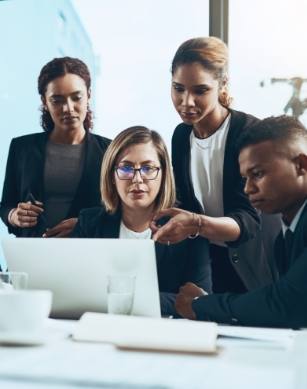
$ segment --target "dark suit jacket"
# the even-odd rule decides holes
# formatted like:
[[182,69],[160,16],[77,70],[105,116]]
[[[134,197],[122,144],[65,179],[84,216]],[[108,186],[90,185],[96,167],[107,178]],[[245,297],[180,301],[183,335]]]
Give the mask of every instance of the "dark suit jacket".
[[[281,228],[280,218],[276,216],[261,215],[253,208],[244,192],[245,181],[241,178],[238,160],[238,152],[235,146],[236,141],[241,131],[255,123],[258,119],[250,115],[229,109],[231,116],[231,120],[225,148],[223,175],[223,203],[225,216],[233,218],[238,224],[241,230],[240,238],[234,242],[224,242],[228,245],[229,259],[248,290],[270,283],[278,279],[278,273],[275,265],[273,251],[275,239]],[[195,196],[189,173],[190,159],[190,135],[193,127],[182,123],[175,130],[172,140],[172,161],[179,201],[181,207],[192,212],[202,213],[202,209]]]
[[[11,226],[8,222],[8,215],[11,209],[17,207],[18,203],[28,201],[28,196],[31,192],[36,200],[43,201],[44,167],[45,162],[46,148],[49,133],[44,132],[27,135],[13,139],[10,146],[7,164],[4,184],[0,208],[0,215],[3,221],[8,227],[9,232],[14,234],[19,237],[33,237],[37,228],[40,228],[40,219],[35,227],[29,228],[18,228]],[[101,204],[100,185],[100,174],[102,158],[108,146],[111,141],[109,139],[87,132],[86,139],[86,151],[84,168],[82,176],[70,209],[66,218],[78,217],[81,208],[96,207]]]
[[[192,306],[196,314],[198,319],[251,326],[280,327],[292,328],[307,327],[307,226],[307,205],[306,205],[295,230],[293,244],[291,254],[291,262],[287,271],[281,276],[280,280],[270,285],[267,285],[241,295],[227,293],[225,294],[206,296],[193,301]],[[277,264],[282,260],[283,235],[280,233],[276,240],[275,253]]]
[[[194,283],[208,292],[212,294],[211,271],[208,243],[206,239],[200,237],[195,239],[187,239],[179,243],[168,246],[155,242],[158,279],[160,294],[161,312],[165,315],[172,315],[179,316],[173,305],[176,295],[179,291],[179,288],[189,281]],[[121,213],[119,212],[112,216],[106,212],[104,208],[93,208],[80,211],[79,219],[72,233],[72,238],[119,238],[121,218]],[[163,225],[167,220],[160,220],[158,224]]]

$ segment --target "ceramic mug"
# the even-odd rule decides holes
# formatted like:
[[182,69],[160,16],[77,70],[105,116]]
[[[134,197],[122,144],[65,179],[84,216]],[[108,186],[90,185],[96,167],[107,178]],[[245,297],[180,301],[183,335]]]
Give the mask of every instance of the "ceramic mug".
[[27,290],[21,291],[4,292],[0,293],[0,331],[33,331],[41,329],[45,320],[50,314],[52,302],[52,292],[47,290]]

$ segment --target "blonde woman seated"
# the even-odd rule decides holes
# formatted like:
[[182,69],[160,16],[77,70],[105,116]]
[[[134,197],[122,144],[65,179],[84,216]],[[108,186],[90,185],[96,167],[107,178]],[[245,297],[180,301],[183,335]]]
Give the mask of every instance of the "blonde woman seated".
[[[103,158],[101,177],[101,189],[103,208],[94,208],[82,210],[79,214],[79,218],[71,237],[100,238],[151,239],[152,235],[149,224],[156,212],[174,206],[176,198],[174,181],[167,149],[164,142],[159,134],[144,127],[137,126],[129,128],[123,131],[112,141]],[[156,243],[156,256],[161,308],[161,313],[167,315],[178,315],[173,305],[180,287],[189,281],[204,289],[210,293],[212,289],[211,278],[211,268],[208,241],[200,236],[193,239],[186,239],[176,244],[170,245],[164,245]],[[163,225],[170,219],[166,218],[158,221],[157,225]]]

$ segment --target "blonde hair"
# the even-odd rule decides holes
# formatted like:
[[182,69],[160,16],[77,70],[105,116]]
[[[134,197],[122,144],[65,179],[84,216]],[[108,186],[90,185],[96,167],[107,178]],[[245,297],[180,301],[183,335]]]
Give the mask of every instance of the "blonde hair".
[[146,144],[151,142],[156,149],[162,170],[162,179],[159,193],[157,197],[154,212],[169,208],[176,205],[176,193],[174,180],[171,165],[166,146],[161,136],[156,132],[141,126],[135,126],[127,129],[118,134],[108,147],[103,159],[101,172],[100,187],[102,198],[102,202],[106,209],[110,214],[114,214],[117,210],[120,204],[120,199],[115,185],[114,184],[114,177],[116,162],[119,155],[130,146],[140,144]]
[[199,38],[195,38],[185,41],[178,49],[172,61],[171,73],[174,74],[181,65],[193,63],[199,63],[219,81],[219,84],[221,88],[218,99],[221,105],[226,108],[230,107],[233,100],[229,95],[227,82],[228,78],[227,72],[228,68],[228,49],[226,44],[221,39],[214,37],[201,37]]

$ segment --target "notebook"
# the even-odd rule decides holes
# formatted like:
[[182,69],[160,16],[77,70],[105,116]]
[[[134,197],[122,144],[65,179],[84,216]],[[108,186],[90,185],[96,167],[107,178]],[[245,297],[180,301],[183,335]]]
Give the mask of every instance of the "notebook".
[[79,321],[77,328],[73,335],[73,339],[77,341],[100,342],[111,343],[122,349],[150,350],[159,351],[166,351],[192,353],[216,353],[217,324],[209,322],[200,322],[177,319],[167,319],[103,314],[88,312],[83,315]]

